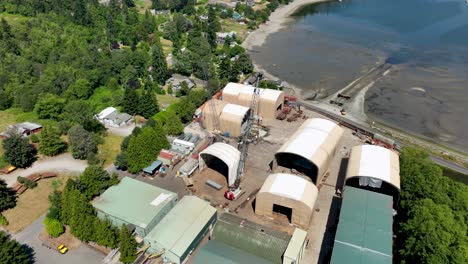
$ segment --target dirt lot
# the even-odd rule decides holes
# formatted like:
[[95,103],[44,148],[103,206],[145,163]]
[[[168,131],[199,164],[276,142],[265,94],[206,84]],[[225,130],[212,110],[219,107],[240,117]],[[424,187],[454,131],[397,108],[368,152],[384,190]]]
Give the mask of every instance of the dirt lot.
[[58,177],[40,180],[36,188],[27,190],[17,198],[17,206],[2,213],[8,219],[9,225],[5,228],[13,234],[19,232],[32,223],[48,210],[49,204],[48,197],[51,192],[56,188],[60,189],[64,187],[66,180],[71,175],[62,175]]
[[[304,119],[293,122],[275,120],[270,122],[269,126],[270,130],[265,138],[255,145],[251,143],[241,185],[241,187],[245,192],[237,201],[229,201],[222,196],[227,188],[227,177],[213,168],[208,168],[201,172],[197,171],[193,178],[196,190],[195,194],[209,201],[219,208],[228,206],[230,211],[234,212],[240,216],[260,224],[264,225],[292,234],[295,228],[290,222],[286,215],[277,212],[273,218],[259,216],[254,213],[255,195],[261,187],[267,176],[271,173],[269,165],[274,158],[274,154],[292,135],[304,121]],[[319,194],[308,231],[309,242],[305,254],[305,259],[309,263],[321,263],[329,257],[334,236],[341,200],[336,194],[337,189],[341,189],[344,179],[349,151],[353,146],[362,144],[357,137],[353,136],[351,130],[344,128],[345,132],[339,145],[337,153],[324,176],[318,184]],[[223,186],[219,191],[205,184],[208,178]],[[312,112],[304,112],[308,118],[321,116]],[[285,169],[280,167],[274,170],[279,173]]]

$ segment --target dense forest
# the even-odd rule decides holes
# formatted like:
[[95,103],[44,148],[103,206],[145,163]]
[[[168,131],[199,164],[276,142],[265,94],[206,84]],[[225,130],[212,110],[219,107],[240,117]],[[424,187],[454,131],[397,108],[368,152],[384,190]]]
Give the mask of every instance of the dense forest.
[[441,168],[430,160],[428,154],[420,150],[408,148],[402,152],[400,157],[401,195],[398,212],[396,219],[396,243],[394,248],[396,263],[431,263],[435,264],[450,263],[465,263],[468,258],[468,238],[467,233],[468,227],[467,223],[468,217],[468,186],[444,176]]

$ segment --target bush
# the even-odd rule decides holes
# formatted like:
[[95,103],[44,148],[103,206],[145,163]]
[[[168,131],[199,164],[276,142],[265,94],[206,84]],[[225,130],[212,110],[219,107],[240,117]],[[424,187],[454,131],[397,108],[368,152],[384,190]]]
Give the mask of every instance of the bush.
[[7,219],[2,215],[0,213],[0,225],[7,226],[9,223]]
[[27,178],[26,178],[19,176],[17,179],[18,182],[22,184],[29,189],[32,189],[36,187],[37,185],[37,183]]
[[44,220],[44,224],[46,229],[46,232],[51,236],[55,238],[60,236],[60,235],[64,233],[64,228],[62,224],[56,219],[46,217]]
[[38,143],[39,141],[39,139],[37,135],[34,134],[33,133],[30,137],[31,142],[34,143]]

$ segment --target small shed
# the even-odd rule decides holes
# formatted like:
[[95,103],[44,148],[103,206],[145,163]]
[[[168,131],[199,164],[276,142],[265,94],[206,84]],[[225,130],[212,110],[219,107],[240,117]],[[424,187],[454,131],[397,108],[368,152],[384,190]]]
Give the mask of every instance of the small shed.
[[140,237],[145,237],[175,205],[178,199],[177,194],[161,188],[133,179],[125,176],[118,185],[113,186],[108,189],[100,196],[94,199],[92,203],[97,212],[97,216],[101,219],[107,219],[111,221],[114,226],[119,227],[123,225],[134,225],[136,234]]
[[194,171],[198,168],[199,162],[197,159],[189,158],[185,163],[179,170],[179,172],[183,175],[188,177],[191,176]]
[[205,235],[212,229],[215,222],[217,214],[215,209],[207,202],[195,196],[184,196],[180,201],[144,239],[144,244],[150,244],[148,251],[153,253],[162,252],[164,257],[177,264],[184,263],[189,255],[193,252]]
[[162,165],[162,161],[158,160],[154,160],[151,165],[143,169],[143,172],[147,174],[153,175]]

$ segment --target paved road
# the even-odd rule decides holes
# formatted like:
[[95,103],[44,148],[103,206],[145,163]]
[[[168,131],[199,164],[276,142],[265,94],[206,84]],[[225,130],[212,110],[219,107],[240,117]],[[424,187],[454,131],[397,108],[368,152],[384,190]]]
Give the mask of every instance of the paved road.
[[437,164],[444,167],[448,168],[466,175],[468,175],[468,168],[466,168],[460,165],[451,162],[436,156],[431,156],[431,159]]
[[44,214],[32,224],[21,232],[12,237],[19,242],[28,245],[34,249],[35,263],[42,264],[65,264],[63,263],[72,264],[100,264],[105,256],[99,252],[84,245],[82,245],[77,249],[69,251],[67,254],[63,255],[54,250],[42,246],[39,235],[43,227],[42,223],[45,216]]
[[70,153],[64,153],[66,154],[59,155],[55,157],[52,157],[41,160],[36,161],[31,167],[24,169],[19,169],[11,173],[6,175],[4,174],[0,175],[0,178],[5,180],[8,186],[11,186],[15,183],[18,176],[22,176],[25,177],[35,173],[42,172],[51,172],[49,171],[58,172],[64,171],[75,172],[80,172],[84,171],[87,166],[87,162],[82,160],[77,160],[72,157]]

